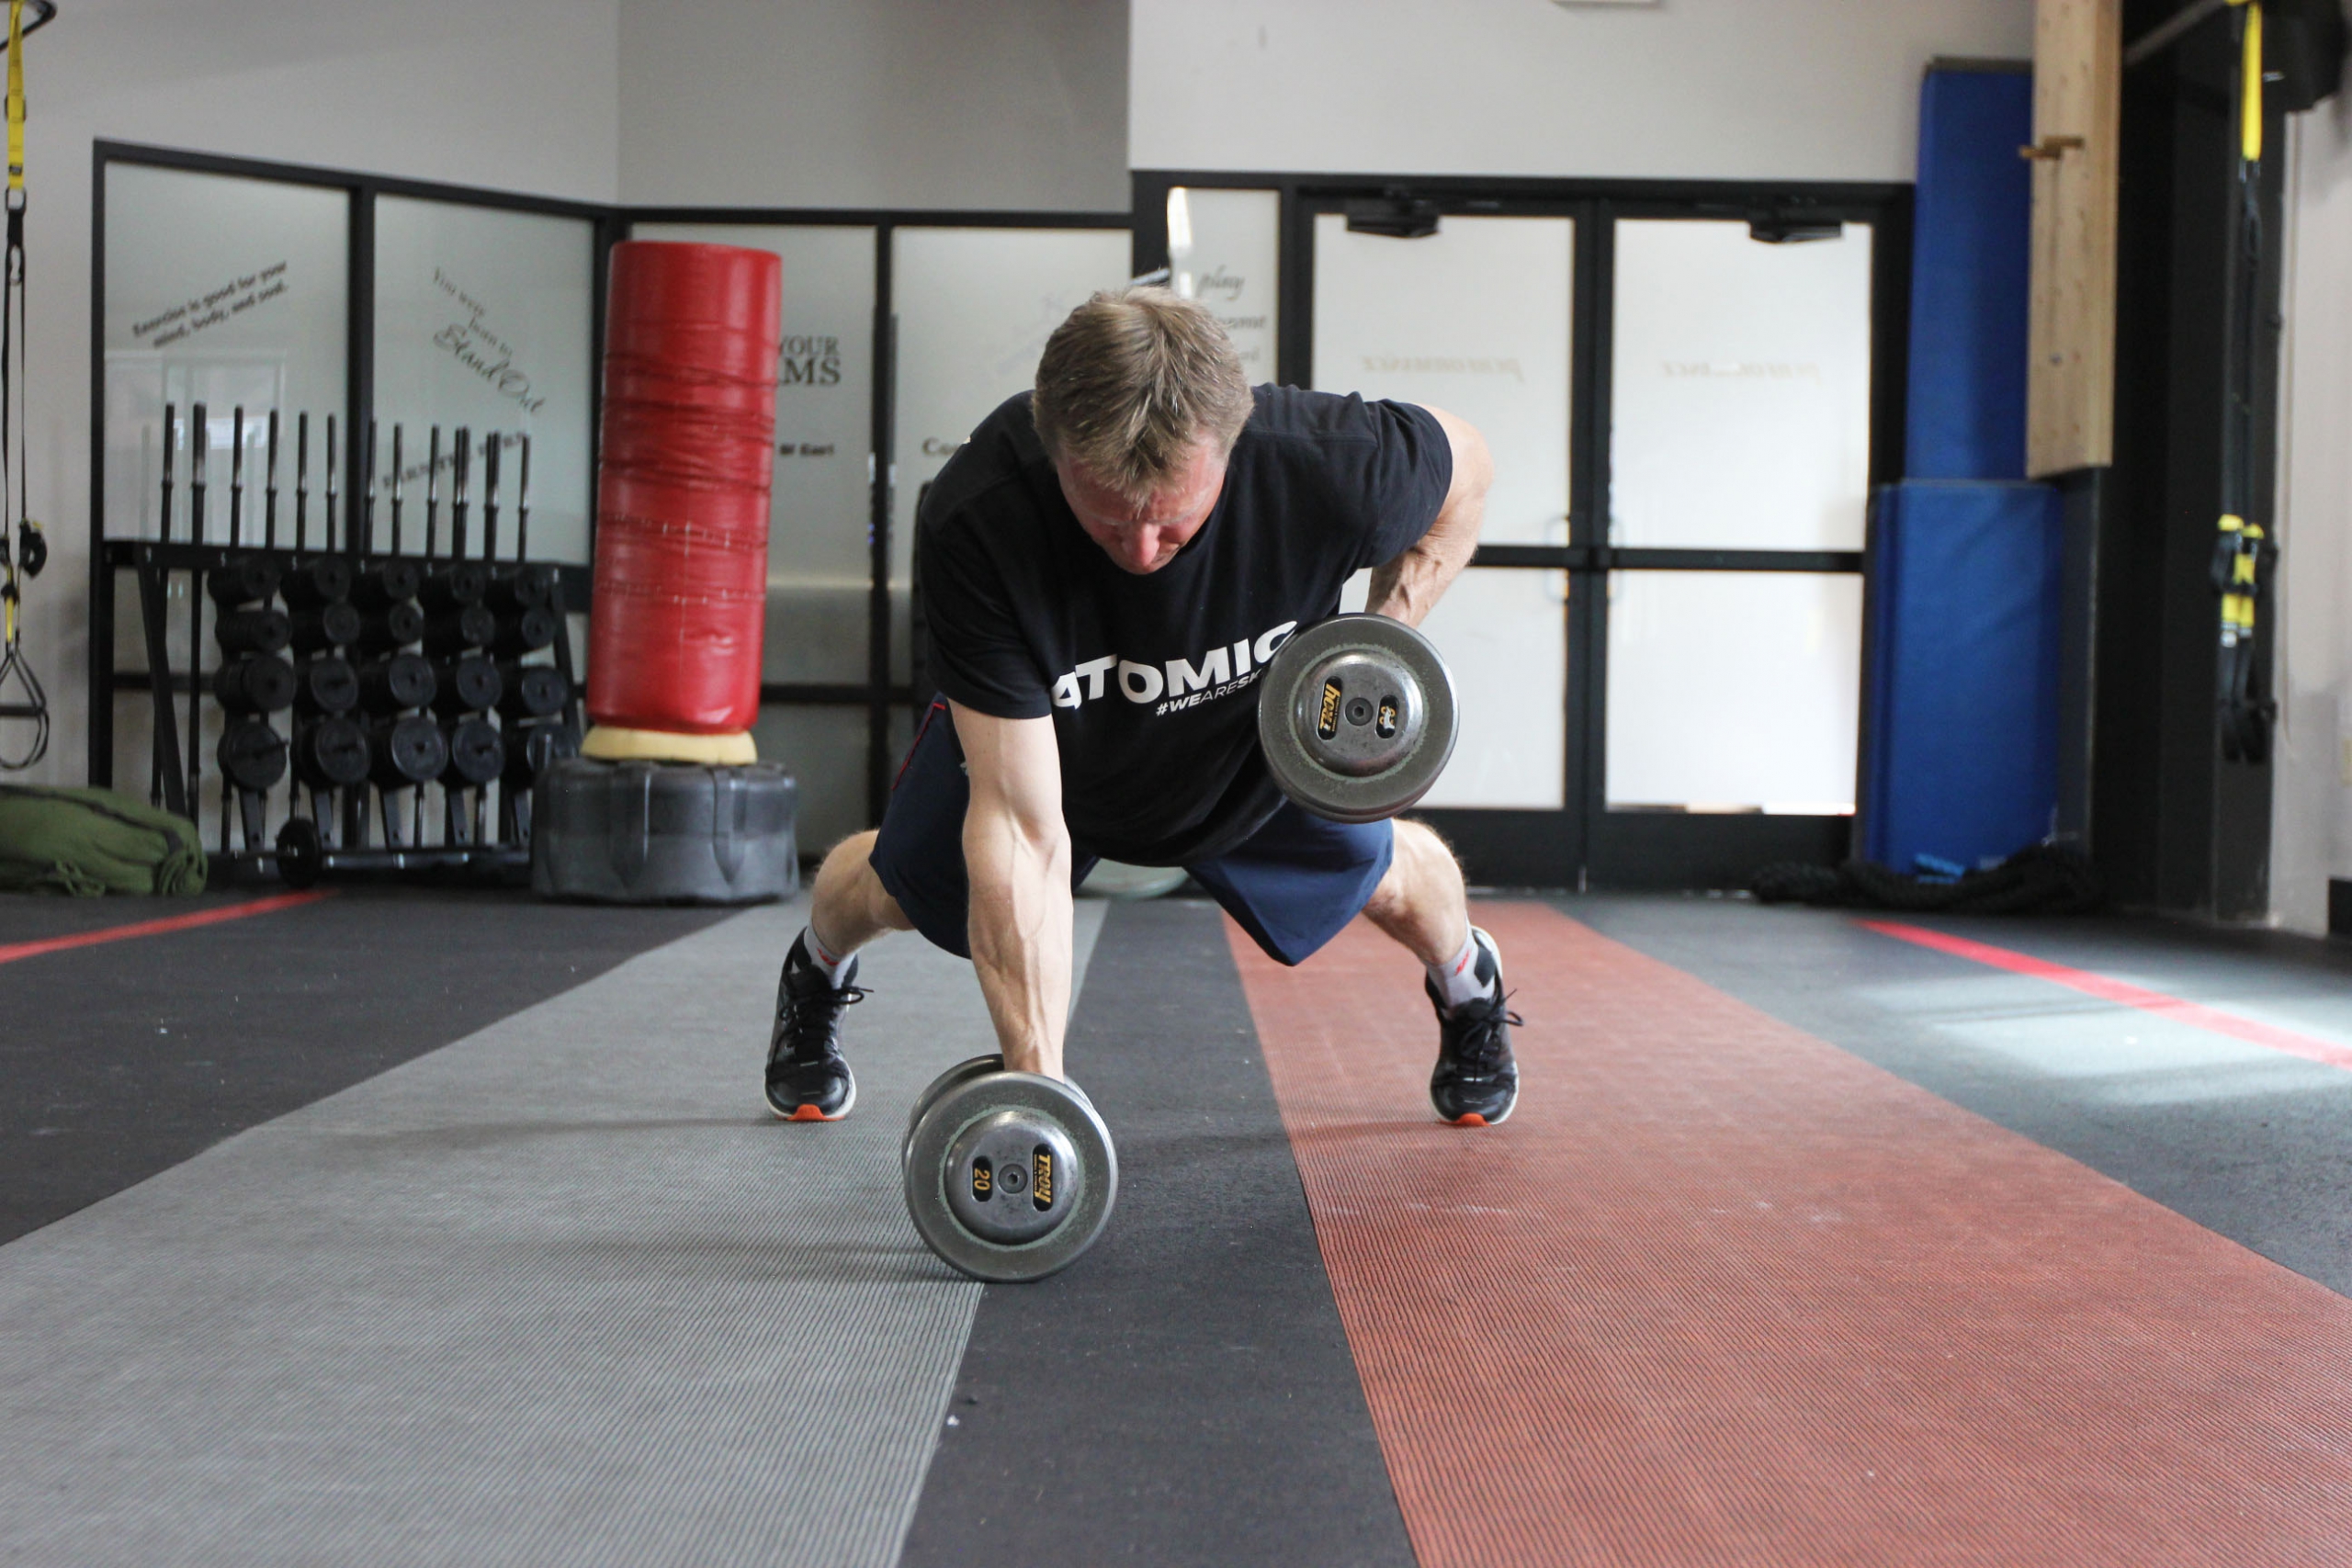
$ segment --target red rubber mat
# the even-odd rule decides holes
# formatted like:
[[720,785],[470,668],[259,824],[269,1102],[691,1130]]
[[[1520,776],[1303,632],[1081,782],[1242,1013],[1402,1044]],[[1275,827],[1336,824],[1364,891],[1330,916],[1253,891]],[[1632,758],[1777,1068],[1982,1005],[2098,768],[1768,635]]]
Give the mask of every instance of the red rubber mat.
[[1484,1132],[1439,1125],[1425,1098],[1435,1033],[1416,965],[1360,921],[1302,970],[1283,971],[1227,927],[1347,1331],[1408,1530],[1422,1564],[2300,1564],[2352,1562],[2352,1303],[2068,1159],[1989,1123],[1537,904],[1481,907],[1505,954],[1525,1088],[1513,1119]]

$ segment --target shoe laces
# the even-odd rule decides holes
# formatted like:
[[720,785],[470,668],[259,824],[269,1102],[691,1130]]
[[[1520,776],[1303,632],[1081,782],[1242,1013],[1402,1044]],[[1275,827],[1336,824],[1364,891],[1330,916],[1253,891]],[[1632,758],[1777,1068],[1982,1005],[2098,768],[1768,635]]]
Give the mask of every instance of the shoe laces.
[[861,1002],[871,993],[854,984],[799,993],[786,987],[778,1016],[787,1037],[794,1043],[795,1053],[813,1042],[820,1053],[830,1043],[831,1025],[842,1008]]
[[1524,1020],[1507,1007],[1512,992],[1491,998],[1479,998],[1460,1004],[1449,1017],[1452,1053],[1464,1066],[1482,1067],[1493,1065],[1505,1048],[1502,1032],[1506,1027],[1523,1026]]

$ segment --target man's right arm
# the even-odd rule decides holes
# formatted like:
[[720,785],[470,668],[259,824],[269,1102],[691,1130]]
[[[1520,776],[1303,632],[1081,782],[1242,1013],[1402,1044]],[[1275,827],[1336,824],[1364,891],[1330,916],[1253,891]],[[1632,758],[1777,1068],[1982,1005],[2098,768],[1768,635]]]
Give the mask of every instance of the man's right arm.
[[1060,1077],[1062,1047],[1072,979],[1073,915],[1070,878],[1072,851],[1062,812],[1058,751],[1051,718],[1006,719],[988,716],[950,701],[968,771],[971,792],[962,838],[970,891],[967,929],[972,958],[1009,1069]]

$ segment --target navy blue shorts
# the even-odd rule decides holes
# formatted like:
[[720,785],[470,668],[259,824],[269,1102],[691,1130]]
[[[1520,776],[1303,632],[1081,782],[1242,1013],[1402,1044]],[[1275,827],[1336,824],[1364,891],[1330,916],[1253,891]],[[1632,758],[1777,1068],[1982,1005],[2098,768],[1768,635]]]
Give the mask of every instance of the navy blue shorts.
[[[1287,801],[1252,837],[1225,854],[1185,868],[1270,955],[1284,964],[1296,965],[1325,944],[1363,908],[1391,863],[1394,839],[1388,821],[1354,825],[1326,821]],[[870,862],[889,895],[930,942],[967,958],[968,891],[961,839],[969,790],[959,741],[944,701],[930,707],[896,780]],[[1073,886],[1091,870],[1099,857],[1074,841]]]

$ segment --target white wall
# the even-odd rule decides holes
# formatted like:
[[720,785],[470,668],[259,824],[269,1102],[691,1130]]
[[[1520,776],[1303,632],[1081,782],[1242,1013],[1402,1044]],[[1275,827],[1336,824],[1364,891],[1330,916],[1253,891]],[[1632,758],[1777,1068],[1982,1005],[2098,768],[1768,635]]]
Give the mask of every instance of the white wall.
[[1724,178],[1910,180],[1914,175],[1919,73],[1936,55],[2025,58],[2032,52],[2032,0],[1662,0],[1658,6],[1568,6],[1535,0],[1133,0],[1128,150],[1135,168]]
[[[387,6],[379,0],[64,0],[57,20],[27,41],[31,507],[52,544],[50,568],[27,592],[25,647],[56,705],[49,759],[28,780],[81,784],[85,761],[92,141],[105,139],[597,200],[613,200],[618,188],[618,0],[505,0],[457,12]],[[118,780],[144,780],[127,750]]]
[[1125,152],[1127,0],[622,0],[621,194],[630,203],[1125,210],[1130,205]]
[[2286,310],[2278,514],[2281,560],[2275,603],[2279,618],[2277,693],[2280,705],[2275,754],[2271,911],[2273,921],[2307,933],[2325,931],[2327,879],[2352,875],[2352,798],[2342,746],[2352,735],[2352,106],[2343,95],[2290,122]]

